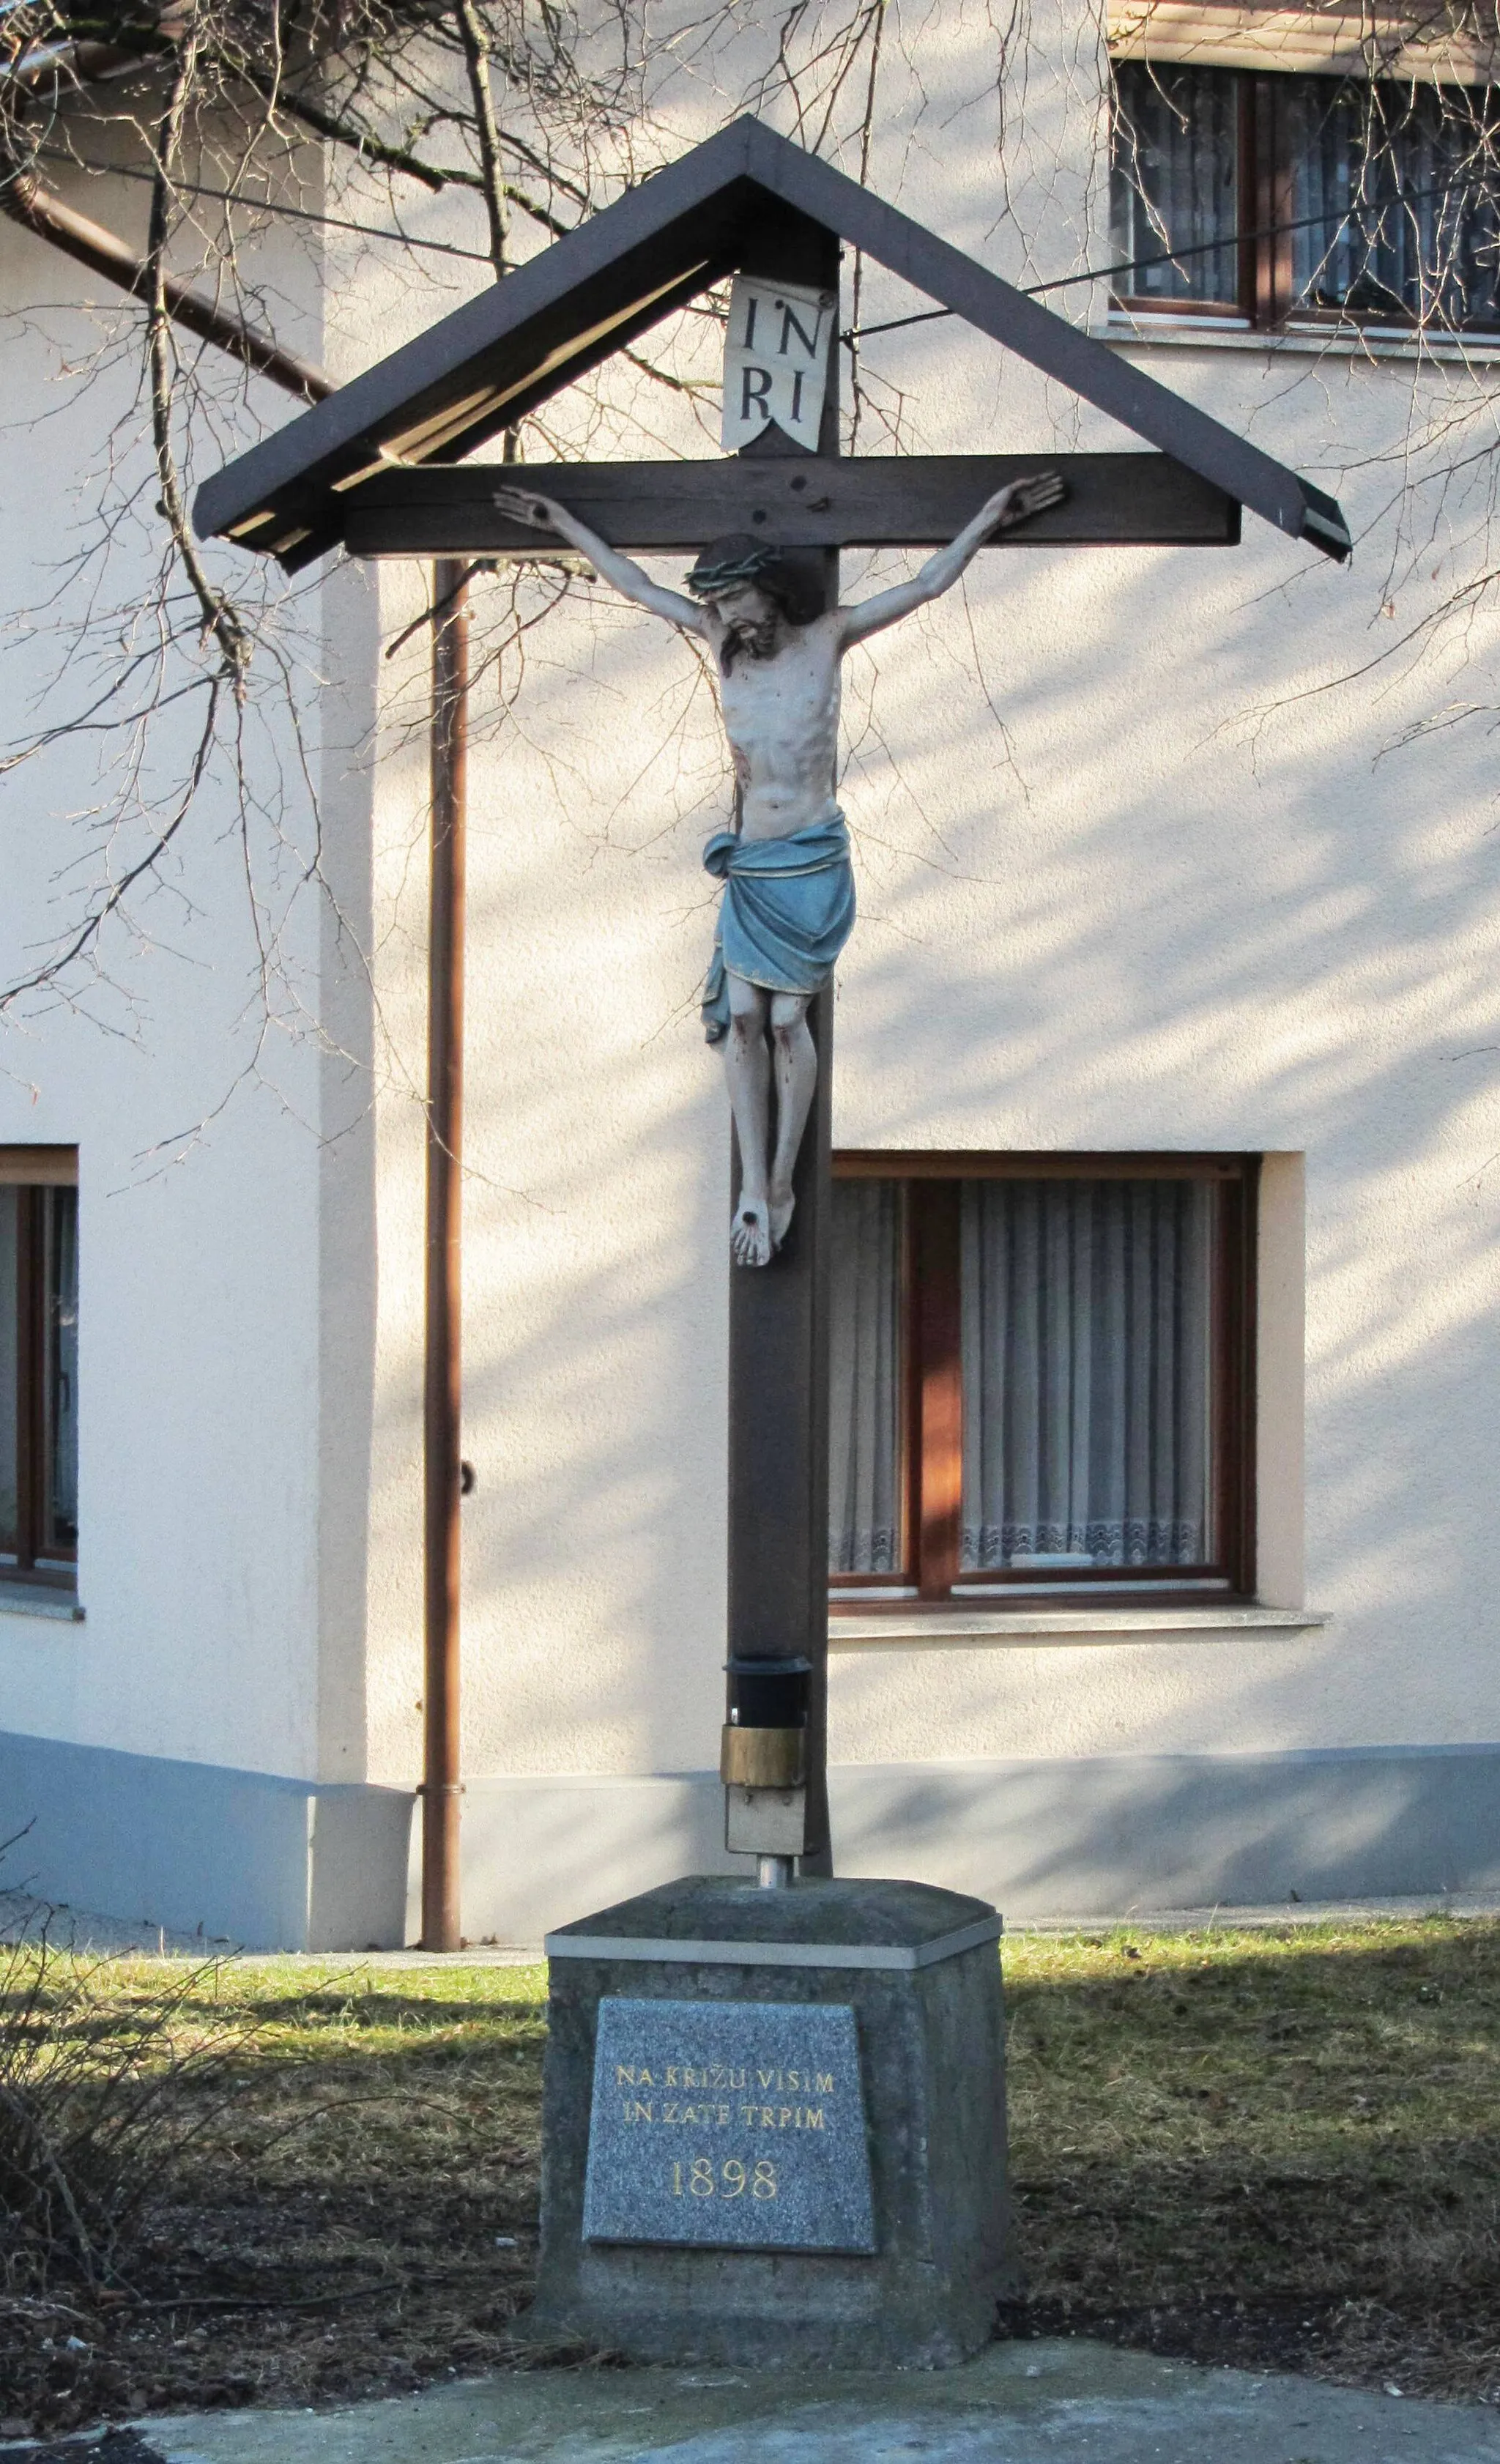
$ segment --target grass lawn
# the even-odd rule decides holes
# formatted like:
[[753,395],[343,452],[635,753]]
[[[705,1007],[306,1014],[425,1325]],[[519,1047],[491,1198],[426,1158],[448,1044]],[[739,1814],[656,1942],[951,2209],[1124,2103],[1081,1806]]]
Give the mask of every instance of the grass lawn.
[[[1020,2334],[1079,2332],[1202,2358],[1286,2366],[1424,2392],[1500,2400],[1499,1922],[1441,1920],[1265,1932],[1016,1938],[1006,1946],[1012,2150],[1027,2290],[1005,2322]],[[526,2299],[534,2263],[544,1981],[540,1969],[383,1969],[375,1958],[359,1973],[291,1962],[237,1962],[205,1974],[174,2035],[242,2026],[232,2088],[205,2088],[205,2126],[145,2224],[116,2294],[0,2292],[0,2430],[53,2430],[125,2411],[246,2402],[305,2403],[392,2390],[512,2360],[511,2322]],[[163,1965],[133,1959],[95,1969],[91,2029],[103,2040],[128,2005],[161,1987]]]

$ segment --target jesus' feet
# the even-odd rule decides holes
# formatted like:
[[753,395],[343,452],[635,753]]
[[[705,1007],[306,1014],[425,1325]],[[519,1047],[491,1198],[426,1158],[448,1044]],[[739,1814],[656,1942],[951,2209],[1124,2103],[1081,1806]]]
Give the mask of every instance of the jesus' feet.
[[794,1209],[795,1199],[790,1190],[781,1191],[773,1184],[769,1199],[769,1226],[772,1250],[779,1250],[784,1242]]
[[736,1264],[744,1266],[762,1266],[768,1264],[773,1253],[773,1244],[766,1203],[762,1200],[742,1200],[734,1215],[731,1232],[732,1255]]

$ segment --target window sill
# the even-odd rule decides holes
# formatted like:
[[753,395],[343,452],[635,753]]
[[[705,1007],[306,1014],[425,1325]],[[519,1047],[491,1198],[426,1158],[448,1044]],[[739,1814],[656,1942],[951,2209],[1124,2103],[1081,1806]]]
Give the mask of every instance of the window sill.
[[0,1614],[15,1614],[74,1622],[83,1622],[85,1613],[75,1592],[0,1580]]
[[1090,326],[1092,338],[1122,345],[1258,352],[1263,354],[1323,357],[1331,355],[1377,361],[1388,359],[1486,366],[1500,363],[1500,335],[1414,337],[1395,329],[1329,326],[1271,332],[1216,320],[1114,313]]
[[1127,1638],[1186,1632],[1223,1635],[1251,1631],[1305,1632],[1322,1629],[1330,1620],[1326,1613],[1243,1603],[1179,1607],[1164,1602],[1155,1605],[1027,1607],[1020,1610],[915,1605],[909,1609],[887,1609],[877,1614],[835,1609],[829,1618],[829,1646],[868,1642],[938,1644],[967,1640],[996,1641]]

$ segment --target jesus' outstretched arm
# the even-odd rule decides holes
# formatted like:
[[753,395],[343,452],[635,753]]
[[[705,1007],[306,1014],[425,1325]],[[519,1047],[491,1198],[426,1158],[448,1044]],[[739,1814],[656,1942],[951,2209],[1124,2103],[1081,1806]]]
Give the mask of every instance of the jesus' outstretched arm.
[[840,648],[846,649],[896,623],[919,606],[944,594],[959,579],[981,548],[993,537],[1061,502],[1067,493],[1064,481],[1056,472],[1042,472],[1013,482],[994,494],[949,544],[936,552],[911,579],[842,610]]
[[698,603],[654,583],[637,563],[609,545],[563,507],[548,497],[521,488],[502,487],[496,489],[493,500],[497,511],[533,528],[554,531],[589,561],[601,577],[624,598],[685,630],[700,636],[705,633],[704,609]]

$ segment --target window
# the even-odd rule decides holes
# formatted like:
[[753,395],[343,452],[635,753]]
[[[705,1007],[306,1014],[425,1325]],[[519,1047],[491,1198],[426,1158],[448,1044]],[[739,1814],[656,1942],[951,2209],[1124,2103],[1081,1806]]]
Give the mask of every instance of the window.
[[1384,324],[1434,323],[1448,328],[1500,328],[1500,97],[1495,89],[1360,80],[1131,60],[1117,63],[1111,238],[1116,264],[1176,252],[1119,278],[1117,297],[1133,309],[1235,319],[1262,326],[1354,319]]
[[860,1155],[834,1158],[830,1358],[830,1574],[834,1602],[1031,1598],[1041,1592],[1247,1595],[1251,1589],[1253,1157]]
[[76,1152],[68,1148],[0,1149],[0,1577],[71,1587],[75,1574],[77,1536],[77,1202]]

